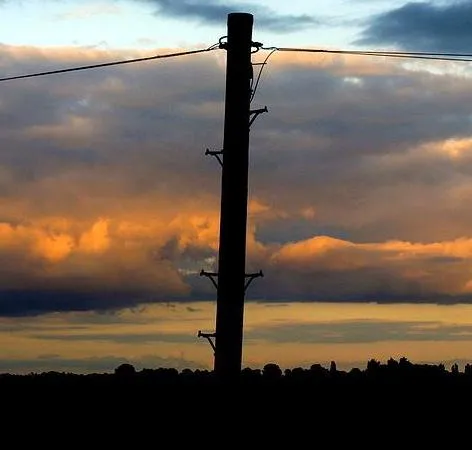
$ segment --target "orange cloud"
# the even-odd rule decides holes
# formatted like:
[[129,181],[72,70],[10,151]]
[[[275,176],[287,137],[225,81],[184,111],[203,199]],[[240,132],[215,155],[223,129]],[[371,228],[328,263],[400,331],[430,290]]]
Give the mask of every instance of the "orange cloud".
[[270,210],[270,206],[261,202],[260,200],[256,199],[252,198],[254,199],[250,199],[248,206],[248,211],[250,215],[255,215],[267,212]]
[[325,53],[308,53],[286,52],[277,52],[271,57],[269,70],[276,70],[280,68],[294,67],[326,70],[338,76],[351,77],[356,77],[393,74],[391,72],[401,72],[405,70],[400,67],[399,61],[385,58],[364,57],[352,55],[344,55]]
[[317,236],[304,241],[284,245],[275,255],[279,260],[286,261],[294,260],[307,262],[312,259],[321,257],[332,251],[341,249],[352,248],[356,246],[349,242],[336,239],[326,236]]
[[69,256],[74,246],[74,243],[72,237],[64,234],[58,235],[42,235],[37,239],[34,250],[41,256],[51,262],[58,262]]
[[109,249],[110,245],[110,239],[108,231],[109,221],[105,219],[100,219],[93,225],[90,231],[86,232],[80,237],[79,244],[79,249],[84,252],[89,253],[103,253]]
[[[434,294],[442,293],[449,295],[470,293],[472,284],[469,273],[472,269],[472,239],[459,239],[452,241],[425,244],[400,241],[392,241],[377,243],[355,243],[323,236],[319,236],[303,241],[284,245],[272,255],[271,264],[279,268],[288,268],[295,274],[305,273],[308,277],[310,273],[321,271],[327,274],[358,272],[359,290],[363,282],[375,279],[377,268],[383,272],[382,277],[386,277],[399,284],[413,281],[425,291]],[[356,281],[351,280],[352,286],[355,291]]]

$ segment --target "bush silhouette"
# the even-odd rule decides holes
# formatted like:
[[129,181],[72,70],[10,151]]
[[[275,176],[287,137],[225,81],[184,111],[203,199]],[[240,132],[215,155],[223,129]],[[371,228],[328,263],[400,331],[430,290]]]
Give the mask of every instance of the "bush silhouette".
[[120,376],[131,376],[135,374],[136,372],[134,366],[128,363],[123,363],[115,369],[115,375]]

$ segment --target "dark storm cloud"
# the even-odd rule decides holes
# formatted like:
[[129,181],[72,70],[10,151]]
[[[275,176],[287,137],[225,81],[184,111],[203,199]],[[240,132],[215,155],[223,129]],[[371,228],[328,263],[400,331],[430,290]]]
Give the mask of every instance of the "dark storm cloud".
[[381,14],[372,18],[368,26],[362,33],[362,38],[356,42],[357,44],[384,45],[382,44],[397,46],[409,50],[439,52],[470,52],[472,45],[472,2],[469,0],[439,5],[429,2],[410,2],[398,8]]
[[53,311],[61,312],[76,311],[99,311],[120,309],[124,307],[137,305],[145,301],[149,298],[142,294],[123,293],[119,292],[114,294],[110,293],[102,293],[98,292],[88,293],[75,292],[70,290],[61,292],[44,289],[36,291],[0,291],[0,316],[9,317],[32,316],[44,314]]
[[211,1],[202,2],[198,0],[146,0],[150,3],[158,5],[159,9],[158,13],[169,17],[195,19],[204,24],[220,25],[225,22],[226,18],[229,13],[243,11],[252,13],[257,15],[257,27],[280,33],[285,33],[297,31],[314,25],[318,26],[322,24],[320,20],[310,15],[281,15],[269,9],[256,4],[247,3]]

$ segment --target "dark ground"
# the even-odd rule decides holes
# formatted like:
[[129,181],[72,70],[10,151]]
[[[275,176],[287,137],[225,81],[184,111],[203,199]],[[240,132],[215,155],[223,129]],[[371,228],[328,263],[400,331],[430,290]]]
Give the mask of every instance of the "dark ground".
[[[420,440],[422,449],[430,441],[436,447],[444,435],[453,443],[463,442],[461,436],[470,440],[469,424],[472,400],[472,366],[467,365],[463,372],[455,365],[448,369],[441,365],[415,365],[403,358],[398,361],[391,359],[385,365],[371,359],[365,370],[353,369],[347,372],[337,370],[333,362],[329,369],[316,364],[308,369],[297,368],[283,371],[275,364],[267,364],[263,370],[244,369],[239,378],[230,383],[219,382],[212,372],[168,369],[146,369],[139,371],[124,363],[111,374],[82,375],[52,372],[20,376],[5,374],[0,375],[0,395],[4,413],[3,430],[19,425],[26,429],[71,430],[76,437],[93,436],[129,439],[134,436],[158,441],[172,439],[174,443],[185,442],[208,448],[216,438],[220,448],[233,448],[236,440],[249,433],[246,442],[253,442],[250,436],[267,441],[261,446],[293,447],[293,439],[304,435],[308,439],[322,439],[323,444],[341,448],[341,442],[371,444],[377,448],[389,448],[394,441],[404,439],[402,447],[411,448],[413,437]],[[223,431],[228,434],[221,443],[217,438]]]

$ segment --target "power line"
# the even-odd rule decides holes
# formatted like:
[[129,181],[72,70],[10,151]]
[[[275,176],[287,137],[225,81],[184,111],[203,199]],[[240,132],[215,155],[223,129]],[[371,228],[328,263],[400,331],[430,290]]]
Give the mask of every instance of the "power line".
[[[255,83],[251,100],[253,99],[257,90],[263,70],[269,58],[275,51],[288,52],[321,53],[385,57],[446,61],[467,62],[472,62],[472,53],[449,53],[427,52],[408,52],[386,51],[370,51],[336,50],[305,48],[275,47],[261,47],[261,49],[271,51],[264,62],[263,62]],[[80,71],[121,65],[147,61],[170,58],[202,53],[212,51],[222,47],[220,42],[207,48],[146,57],[127,60],[110,62],[55,70],[8,77],[0,78],[0,82],[31,78],[36,77]]]
[[332,50],[324,49],[302,48],[275,47],[262,47],[262,49],[267,50],[286,52],[322,53],[339,54],[365,56],[387,57],[416,59],[445,61],[468,62],[472,62],[472,53],[449,53],[427,52],[408,52],[386,51],[365,51],[343,50]]
[[273,48],[272,50],[261,64],[260,63],[261,67],[260,69],[256,80],[254,84],[254,88],[251,84],[251,88],[252,92],[250,99],[250,102],[252,102],[256,94],[264,67],[267,65],[269,59],[277,49]]
[[50,71],[33,73],[29,74],[2,78],[0,78],[0,82],[22,79],[65,73],[93,69],[115,66],[134,63],[176,57],[208,52],[219,48],[219,44],[215,44],[205,49],[193,50],[153,56],[133,59],[120,61],[116,61],[91,65],[68,68]]
[[407,54],[395,53],[386,53],[356,52],[344,52],[344,54],[358,55],[363,56],[370,56],[398,58],[412,59],[425,60],[446,61],[465,62],[472,62],[472,55],[470,55],[470,58],[449,57],[433,56],[424,56]]
[[262,63],[253,64],[262,66],[261,67],[255,81],[251,85],[251,90],[252,92],[250,100],[253,101],[257,91],[263,70],[267,64],[269,59],[276,51],[289,52],[322,53],[338,54],[364,56],[388,57],[413,59],[445,61],[468,62],[472,62],[472,53],[449,53],[427,52],[412,52],[390,51],[376,51],[332,50],[324,49],[302,48],[276,47],[265,47],[261,45],[257,48],[271,52],[268,55]]
[[408,55],[431,56],[435,56],[456,57],[472,57],[472,53],[452,53],[430,52],[415,52],[393,51],[362,51],[364,50],[358,52],[365,53],[380,54],[403,55]]

